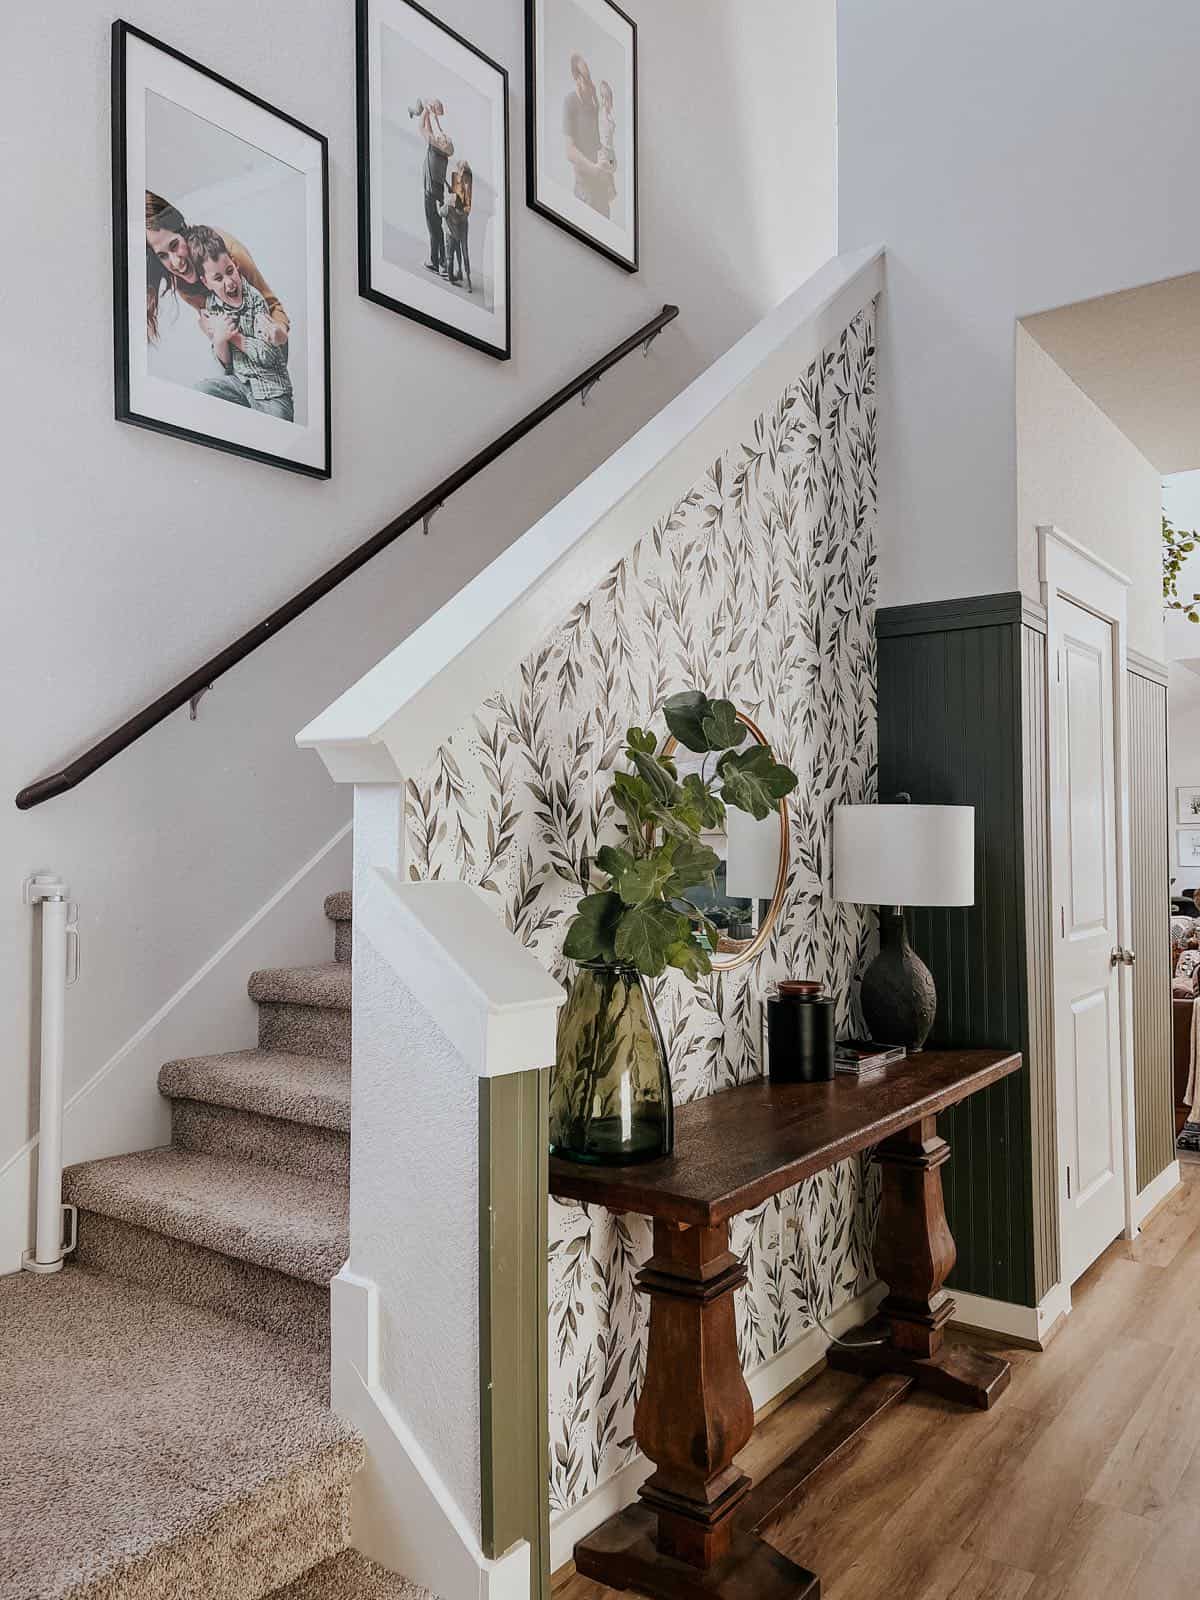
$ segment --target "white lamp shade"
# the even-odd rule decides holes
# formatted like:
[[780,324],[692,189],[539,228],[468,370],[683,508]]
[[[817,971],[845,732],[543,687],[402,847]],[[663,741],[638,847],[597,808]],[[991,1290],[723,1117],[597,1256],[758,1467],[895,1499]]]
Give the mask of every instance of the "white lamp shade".
[[755,900],[770,900],[774,897],[778,880],[781,840],[781,824],[779,811],[775,810],[760,822],[749,814],[731,806],[726,811],[727,844],[726,865],[726,893],[731,897]]
[[833,822],[833,890],[836,900],[865,904],[897,906],[964,906],[974,904],[974,807],[901,804],[835,806]]

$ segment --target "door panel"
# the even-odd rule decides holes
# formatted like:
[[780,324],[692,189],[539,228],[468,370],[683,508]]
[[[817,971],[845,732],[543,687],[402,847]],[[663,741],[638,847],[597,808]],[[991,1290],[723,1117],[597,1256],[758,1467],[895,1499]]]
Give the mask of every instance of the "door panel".
[[1115,683],[1112,626],[1080,606],[1061,601],[1056,681],[1054,845],[1054,877],[1058,907],[1055,931],[1056,1069],[1060,1118],[1062,1255],[1064,1279],[1072,1283],[1124,1227],[1124,1164],[1121,1113],[1121,1033],[1119,973],[1111,958],[1119,943],[1116,816],[1117,786],[1114,734]]

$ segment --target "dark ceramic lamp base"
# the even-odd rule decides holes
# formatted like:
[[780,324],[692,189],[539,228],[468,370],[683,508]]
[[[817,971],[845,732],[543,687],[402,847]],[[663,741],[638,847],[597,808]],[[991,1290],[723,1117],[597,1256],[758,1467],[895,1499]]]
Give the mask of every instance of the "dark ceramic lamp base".
[[880,1044],[905,1046],[913,1054],[923,1049],[936,1015],[936,990],[932,974],[909,944],[903,910],[880,908],[880,951],[864,973],[861,989],[862,1010],[871,1038]]

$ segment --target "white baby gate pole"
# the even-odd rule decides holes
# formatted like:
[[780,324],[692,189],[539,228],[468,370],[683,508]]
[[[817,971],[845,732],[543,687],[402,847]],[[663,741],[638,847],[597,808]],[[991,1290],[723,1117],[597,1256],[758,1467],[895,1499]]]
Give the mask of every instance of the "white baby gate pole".
[[66,988],[75,978],[77,939],[68,885],[54,874],[43,873],[26,880],[24,898],[28,904],[41,906],[41,1000],[39,1137],[37,1179],[36,1247],[32,1255],[27,1252],[23,1263],[28,1271],[45,1274],[61,1271],[64,1255],[74,1248],[74,1215],[71,1207],[71,1239],[64,1244],[64,1220],[62,1200],[63,1140],[63,1092]]

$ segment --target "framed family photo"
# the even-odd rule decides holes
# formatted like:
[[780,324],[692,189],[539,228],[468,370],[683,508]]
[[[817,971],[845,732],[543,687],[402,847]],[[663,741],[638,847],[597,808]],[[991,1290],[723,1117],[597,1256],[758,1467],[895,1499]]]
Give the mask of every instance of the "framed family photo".
[[505,70],[411,0],[357,0],[359,233],[360,294],[501,360],[511,355],[508,76]]
[[611,0],[526,0],[527,142],[528,205],[629,272],[639,270],[638,132],[637,25]]
[[113,204],[116,416],[121,420],[309,475],[330,476],[328,161],[325,137],[120,19],[112,35]]

